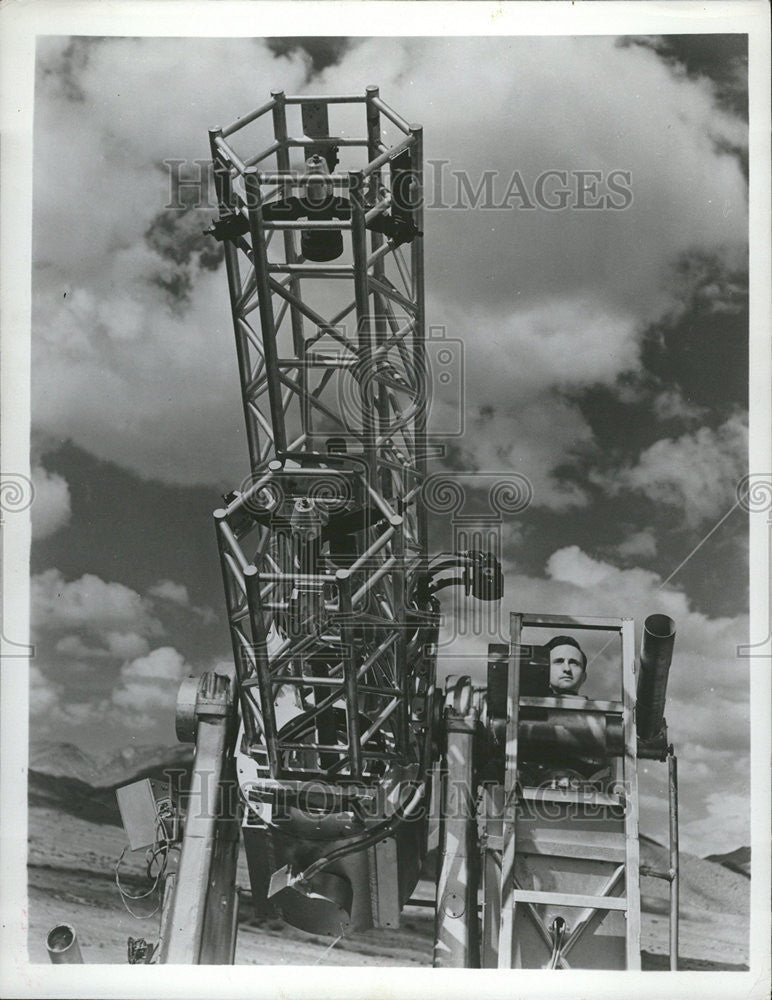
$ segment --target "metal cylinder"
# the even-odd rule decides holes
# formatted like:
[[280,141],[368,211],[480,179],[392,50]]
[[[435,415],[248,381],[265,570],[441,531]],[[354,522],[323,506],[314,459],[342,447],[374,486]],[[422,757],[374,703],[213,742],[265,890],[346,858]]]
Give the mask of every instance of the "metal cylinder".
[[54,927],[47,936],[46,943],[51,962],[55,964],[83,964],[83,959],[75,930],[71,925],[62,924]]
[[593,754],[599,756],[619,755],[625,752],[621,726],[613,717],[610,726],[605,713],[586,711],[562,711],[558,709],[537,710],[521,709],[518,730],[518,737],[526,760],[529,752],[548,748],[567,754]]
[[663,724],[667,686],[676,630],[674,621],[668,616],[661,613],[648,616],[644,623],[641,647],[639,674],[637,688],[637,700],[636,719],[638,736],[643,740],[651,739],[658,734]]

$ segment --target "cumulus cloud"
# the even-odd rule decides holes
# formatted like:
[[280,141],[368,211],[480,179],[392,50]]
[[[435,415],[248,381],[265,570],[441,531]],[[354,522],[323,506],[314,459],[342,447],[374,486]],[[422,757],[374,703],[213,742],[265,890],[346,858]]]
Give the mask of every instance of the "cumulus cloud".
[[178,605],[185,606],[189,604],[189,597],[187,589],[183,584],[176,583],[170,580],[162,580],[149,589],[148,594],[151,596],[158,597]]
[[707,853],[724,853],[750,844],[751,840],[749,803],[747,793],[734,793],[723,790],[707,794],[705,801],[707,815],[702,818],[685,822],[680,829],[680,839],[684,849],[704,856]]
[[[694,251],[729,259],[741,254],[746,238],[745,182],[736,158],[719,153],[717,138],[736,148],[746,141],[740,119],[717,106],[709,80],[680,77],[649,48],[616,46],[611,38],[496,38],[367,39],[350,44],[339,63],[314,80],[313,88],[361,91],[377,62],[383,96],[409,118],[425,123],[426,159],[448,163],[430,169],[426,233],[428,318],[467,342],[469,399],[484,396],[505,418],[501,440],[518,442],[523,455],[508,457],[541,485],[541,502],[559,507],[583,498],[562,492],[550,473],[590,430],[560,391],[612,380],[639,363],[639,342],[644,326],[680,301],[665,281],[674,260]],[[41,42],[41,74],[36,116],[35,241],[35,424],[68,435],[100,458],[116,459],[141,473],[180,483],[238,481],[244,470],[241,419],[225,276],[200,260],[196,219],[187,211],[169,231],[159,220],[169,196],[169,175],[157,167],[164,159],[205,160],[208,156],[206,128],[242,115],[278,85],[295,92],[305,83],[310,64],[296,49],[279,58],[256,40],[107,39],[89,43]],[[433,206],[456,201],[457,172],[476,188],[486,171],[494,171],[494,194],[505,192],[515,168],[530,189],[544,170],[630,170],[633,201],[625,211],[526,210],[517,205],[485,212]],[[485,443],[484,430],[469,420],[467,450]],[[265,144],[256,126],[245,138],[248,153]],[[206,83],[224,64],[232,69],[217,89]],[[543,453],[545,422],[557,428],[548,453]],[[341,110],[343,126],[353,135],[357,127]],[[79,143],[66,141],[77,128]]]
[[174,647],[164,646],[153,650],[145,656],[126,663],[121,669],[119,683],[112,692],[111,699],[113,705],[130,713],[142,715],[148,714],[157,716],[173,711],[180,681],[193,672],[181,654]]
[[55,651],[59,654],[77,660],[111,657],[123,659],[129,659],[141,656],[148,652],[149,648],[148,640],[144,637],[135,632],[123,632],[109,631],[99,636],[104,646],[92,646],[85,643],[80,635],[70,634],[63,636],[56,642]]
[[37,664],[30,662],[29,671],[29,696],[30,714],[34,717],[41,715],[46,715],[58,705],[62,695],[62,688],[46,676]]
[[34,498],[31,510],[32,536],[33,540],[41,540],[55,533],[69,522],[71,514],[71,499],[69,485],[63,477],[55,473],[51,473],[38,464],[32,471],[32,479],[34,490]]
[[148,590],[148,595],[189,611],[203,622],[209,624],[216,620],[216,616],[211,608],[204,606],[191,605],[187,586],[170,580],[161,580]]
[[641,492],[655,502],[679,509],[688,525],[694,527],[725,514],[736,501],[737,485],[747,469],[748,429],[746,417],[736,413],[715,430],[705,427],[675,439],[661,439],[642,452],[636,465],[616,473],[609,485],[613,491],[625,488]]
[[625,540],[617,546],[616,551],[618,555],[624,558],[632,558],[641,556],[646,557],[653,557],[657,551],[657,546],[656,537],[652,529],[648,528],[631,534]]
[[53,630],[85,628],[98,632],[114,632],[118,634],[134,631],[148,635],[157,635],[163,632],[162,624],[152,614],[148,602],[131,588],[116,582],[106,582],[94,574],[85,574],[76,580],[67,581],[58,569],[51,568],[33,577],[31,583],[32,619],[36,630],[49,632]]
[[93,702],[68,699],[65,688],[62,684],[52,678],[36,664],[32,663],[29,668],[29,703],[30,717],[49,732],[54,725],[64,725],[68,727],[78,727],[87,722],[94,723],[101,715]]
[[658,419],[663,420],[677,419],[684,421],[698,421],[708,415],[706,409],[686,400],[679,389],[670,387],[661,391],[654,397],[653,404],[654,412]]

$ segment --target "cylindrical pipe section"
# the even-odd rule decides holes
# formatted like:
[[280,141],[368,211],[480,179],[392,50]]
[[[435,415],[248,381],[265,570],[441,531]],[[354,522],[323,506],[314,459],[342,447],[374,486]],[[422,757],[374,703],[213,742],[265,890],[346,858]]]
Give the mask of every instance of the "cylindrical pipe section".
[[651,739],[659,733],[663,723],[667,686],[676,630],[674,620],[665,614],[656,614],[648,616],[644,622],[640,660],[640,667],[637,688],[637,700],[636,719],[638,736],[644,740]]
[[446,749],[441,776],[440,856],[437,888],[433,964],[435,968],[479,968],[479,937],[477,900],[479,881],[479,859],[474,792],[474,758],[473,749],[476,719],[474,715],[465,718],[454,715],[446,719]]
[[276,341],[276,330],[271,291],[262,212],[262,200],[259,171],[251,166],[245,171],[244,180],[252,243],[254,272],[256,281],[265,366],[269,377],[267,389],[276,450],[280,452],[286,450],[287,441],[281,395],[281,384],[278,371],[278,351]]
[[357,670],[352,630],[350,620],[353,610],[351,587],[351,577],[348,570],[340,569],[336,574],[339,590],[341,615],[345,617],[346,623],[341,625],[341,632],[345,686],[346,713],[351,775],[353,777],[362,777],[362,748],[360,740],[358,684]]
[[668,758],[669,800],[669,862],[671,878],[670,885],[669,946],[671,971],[678,971],[679,927],[679,847],[677,758],[671,753]]
[[260,595],[260,579],[259,572],[255,566],[251,565],[245,569],[244,574],[257,676],[258,687],[261,702],[263,727],[272,777],[279,777],[281,772],[281,762],[278,745],[277,729],[267,649],[267,638]]
[[[200,964],[203,944],[207,894],[211,878],[216,827],[221,801],[221,782],[225,760],[228,732],[228,718],[220,715],[203,715],[199,713],[196,741],[196,749],[191,776],[181,856],[166,926],[166,936],[161,944],[160,964]],[[202,675],[202,688],[209,700],[218,695],[226,705],[223,687],[228,679],[213,673]]]
[[[424,252],[422,235],[416,235],[411,244],[411,273],[412,295],[416,307],[413,341],[413,373],[418,398],[426,399],[428,375],[426,363],[425,324]],[[423,233],[424,225],[423,131],[421,126],[411,125],[410,130],[413,143],[411,163],[415,187],[411,194],[411,201],[413,205],[413,222],[419,233]],[[427,473],[427,425],[428,415],[426,407],[419,407],[414,424],[415,462],[420,483],[425,481]],[[416,499],[417,522],[420,550],[425,553],[428,545],[428,514],[421,493]]]
[[70,925],[62,924],[54,927],[47,936],[46,943],[50,960],[54,964],[83,964],[83,960],[75,929]]
[[608,731],[606,715],[600,712],[576,712],[547,709],[540,718],[529,718],[527,709],[521,709],[518,730],[520,750],[525,753],[534,749],[551,747],[567,753],[604,755],[622,754],[624,747],[619,729]]
[[229,627],[237,679],[238,696],[242,712],[242,719],[247,739],[250,744],[254,742],[256,737],[254,720],[249,704],[249,699],[242,685],[246,677],[244,657],[239,640],[239,631],[234,625],[234,610],[236,605],[234,577],[232,576],[227,556],[224,550],[224,538],[221,531],[221,525],[225,523],[228,514],[222,508],[218,508],[214,513],[217,543],[219,553],[229,621]]

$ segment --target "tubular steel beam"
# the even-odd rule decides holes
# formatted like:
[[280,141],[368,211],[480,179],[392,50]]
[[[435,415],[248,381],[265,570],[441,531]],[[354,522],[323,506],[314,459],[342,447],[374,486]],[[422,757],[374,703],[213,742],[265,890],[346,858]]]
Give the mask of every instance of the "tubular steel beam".
[[[439,870],[438,874],[435,935],[433,966],[440,968],[480,968],[478,916],[479,858],[475,804],[475,758],[474,751],[478,714],[471,704],[464,709],[446,708],[444,719],[445,750],[441,778]],[[471,690],[471,683],[467,680],[467,695]]]
[[260,592],[260,577],[256,566],[250,565],[244,571],[250,622],[254,647],[255,662],[260,696],[264,734],[267,747],[272,777],[280,777],[281,765],[278,749],[277,728],[266,642],[266,636]]
[[[411,272],[412,292],[416,307],[415,320],[413,361],[420,398],[427,399],[427,379],[425,337],[425,279],[423,246],[424,210],[423,153],[423,128],[417,125],[410,125],[410,133],[413,141],[412,156],[413,181],[416,189],[413,193],[413,221],[418,233],[411,244]],[[425,480],[427,467],[427,413],[424,405],[416,414],[414,435],[416,463],[421,481]],[[428,518],[424,502],[420,496],[417,500],[417,518],[419,543],[425,551],[428,543]]]
[[[230,696],[228,678],[211,673],[202,675],[196,707],[196,750],[191,776],[180,861],[159,961],[170,964],[200,964],[205,943],[204,934],[208,889],[213,873],[212,865],[219,817],[224,806],[222,787],[228,742]],[[227,946],[229,952],[232,946],[228,939]]]
[[253,262],[257,291],[265,362],[268,379],[268,392],[274,435],[274,443],[277,451],[285,451],[287,443],[277,361],[278,355],[268,263],[265,246],[265,234],[261,208],[262,202],[258,172],[254,168],[250,168],[245,174],[245,185],[252,243]]
[[[279,171],[289,171],[290,167],[289,153],[286,143],[287,135],[286,103],[283,91],[277,90],[272,92],[274,106],[272,110],[274,130],[278,146],[276,157]],[[306,436],[305,445],[307,450],[313,450],[312,410],[308,403],[309,373],[305,370],[300,371],[301,395],[301,429]],[[297,358],[302,358],[305,352],[303,318],[297,307],[289,302],[293,347]],[[283,234],[285,261],[293,270],[298,263],[294,232],[286,230]],[[300,274],[290,271],[289,289],[293,296],[299,299],[301,295]],[[290,191],[283,185],[281,191],[282,198],[286,198]]]
[[637,738],[635,714],[635,666],[634,621],[626,617],[622,622],[622,669],[624,714],[623,719],[625,747],[623,762],[623,775],[625,802],[624,824],[627,854],[625,868],[625,895],[627,900],[626,921],[626,954],[628,970],[641,970],[640,936],[641,932],[640,885],[639,808],[637,762]]
[[[351,776],[359,778],[362,773],[362,748],[360,740],[359,709],[357,667],[354,648],[353,631],[350,625],[342,625],[341,629],[345,683],[346,705],[346,719],[350,758]],[[341,615],[350,619],[352,612],[351,576],[349,570],[339,569],[336,574],[339,590]]]
[[520,649],[523,620],[522,614],[510,613],[510,654],[507,687],[507,713],[505,757],[503,814],[502,818],[503,844],[500,883],[500,897],[501,903],[498,952],[498,968],[512,968],[515,906],[516,809],[520,680],[520,658],[515,652]]
[[669,946],[671,971],[678,971],[679,957],[679,913],[680,879],[678,812],[678,790],[677,757],[671,752],[668,757],[669,819],[669,858],[671,878],[670,883]]
[[[259,461],[260,449],[259,436],[255,419],[250,410],[248,396],[245,387],[251,375],[249,360],[248,344],[240,324],[241,320],[239,303],[243,293],[238,260],[238,252],[232,241],[226,240],[224,244],[224,254],[230,299],[238,365],[242,390],[242,402],[250,463],[250,467],[254,469]],[[211,130],[209,134],[211,151],[214,167],[214,181],[221,218],[233,208],[234,198],[229,173],[224,167],[217,148],[217,140],[220,134],[218,130]]]
[[225,510],[219,509],[214,512],[216,536],[228,612],[231,639],[236,672],[239,701],[247,740],[251,743],[255,738],[254,720],[252,714],[247,693],[243,685],[245,679],[244,660],[240,643],[233,624],[234,615],[237,611],[237,602],[235,601],[230,573],[223,549],[224,542],[222,532],[222,525],[226,522],[227,514]]

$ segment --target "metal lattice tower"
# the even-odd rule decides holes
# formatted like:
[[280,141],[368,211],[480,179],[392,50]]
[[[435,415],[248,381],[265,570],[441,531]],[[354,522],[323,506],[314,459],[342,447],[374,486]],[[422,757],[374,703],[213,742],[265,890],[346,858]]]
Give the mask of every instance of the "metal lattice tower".
[[[369,86],[364,96],[293,97],[276,90],[267,104],[210,136],[220,217],[213,230],[224,246],[250,461],[250,479],[215,513],[246,743],[262,777],[360,779],[382,775],[392,762],[421,761],[425,697],[433,683],[433,666],[422,654],[424,634],[409,627],[408,616],[417,612],[414,581],[426,558],[426,518],[420,498],[426,467],[426,394],[422,226],[422,129],[401,119]],[[240,155],[235,146],[270,120],[269,145],[255,155]],[[283,728],[276,701],[291,693],[298,711]],[[290,118],[299,112],[301,136],[290,136]],[[340,112],[343,126],[333,134],[329,120]],[[395,135],[390,146],[384,141],[383,124]]]

